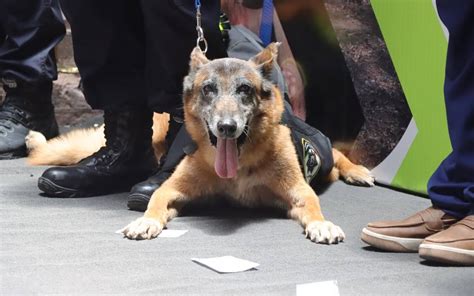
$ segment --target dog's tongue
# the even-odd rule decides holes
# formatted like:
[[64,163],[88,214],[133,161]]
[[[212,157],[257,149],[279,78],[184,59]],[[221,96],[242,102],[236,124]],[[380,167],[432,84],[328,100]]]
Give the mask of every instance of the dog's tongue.
[[236,139],[225,139],[217,138],[217,144],[215,166],[215,170],[217,174],[220,178],[232,178],[236,176],[237,172],[238,162],[238,158],[237,143]]

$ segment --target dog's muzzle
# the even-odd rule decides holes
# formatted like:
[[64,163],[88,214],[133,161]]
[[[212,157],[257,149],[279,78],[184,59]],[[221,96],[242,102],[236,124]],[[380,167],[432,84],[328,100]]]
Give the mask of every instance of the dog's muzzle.
[[[237,139],[237,145],[239,149],[245,142],[247,138],[248,132],[248,125],[245,125],[245,127],[243,131],[239,137]],[[212,146],[216,147],[217,143],[217,138],[212,131],[208,128],[208,133],[210,142],[212,145]]]

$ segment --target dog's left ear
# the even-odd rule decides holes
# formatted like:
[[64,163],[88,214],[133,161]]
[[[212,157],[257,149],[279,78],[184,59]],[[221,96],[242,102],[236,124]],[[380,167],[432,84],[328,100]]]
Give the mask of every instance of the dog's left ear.
[[274,42],[270,44],[265,48],[265,49],[255,56],[250,59],[249,61],[253,63],[258,68],[259,68],[262,73],[265,77],[269,77],[270,76],[273,69],[274,62],[276,61],[278,54],[278,49],[281,44],[280,42]]
[[191,53],[190,58],[190,72],[196,71],[199,67],[209,62],[209,61],[206,57],[202,51],[199,47],[195,47]]

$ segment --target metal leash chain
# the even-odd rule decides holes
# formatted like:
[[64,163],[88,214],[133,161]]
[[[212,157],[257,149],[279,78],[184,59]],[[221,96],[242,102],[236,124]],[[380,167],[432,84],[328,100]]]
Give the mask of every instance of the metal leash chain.
[[[201,1],[199,0],[195,0],[196,14],[196,26],[197,36],[196,47],[198,47],[203,51],[201,52],[206,53],[208,48],[208,44],[207,41],[204,36],[204,32],[201,25],[201,11],[200,13]],[[201,48],[201,43],[204,47],[205,48]]]

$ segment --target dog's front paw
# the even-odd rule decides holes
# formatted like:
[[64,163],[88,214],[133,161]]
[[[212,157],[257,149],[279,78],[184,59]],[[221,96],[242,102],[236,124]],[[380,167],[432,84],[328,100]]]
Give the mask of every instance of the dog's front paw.
[[331,244],[336,244],[343,241],[345,237],[345,235],[341,228],[329,221],[318,221],[308,224],[305,230],[306,237],[307,237],[313,241],[318,243]]
[[30,130],[28,134],[25,138],[26,148],[27,146],[28,151],[31,151],[42,145],[46,143],[47,141],[43,134],[42,134],[39,132],[34,131]]
[[122,233],[126,237],[130,239],[138,240],[147,239],[151,239],[156,237],[162,232],[163,226],[158,220],[150,218],[142,217],[132,222],[118,232]]
[[356,185],[367,186],[374,186],[375,179],[371,172],[368,169],[361,165],[356,165],[343,174],[342,172],[342,176],[347,183]]

